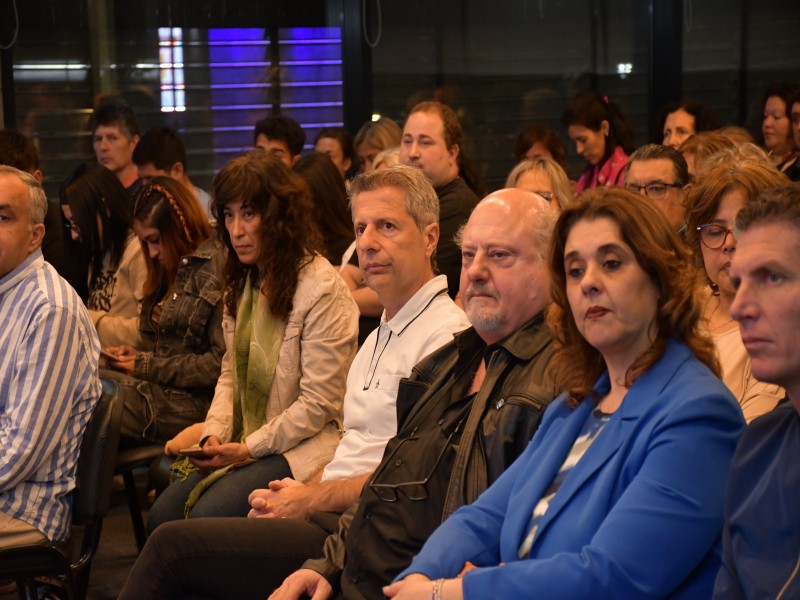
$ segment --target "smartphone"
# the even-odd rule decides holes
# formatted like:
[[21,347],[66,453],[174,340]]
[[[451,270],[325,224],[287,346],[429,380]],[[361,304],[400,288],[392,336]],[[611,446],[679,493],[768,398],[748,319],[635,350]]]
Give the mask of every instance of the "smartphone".
[[193,446],[188,448],[180,449],[179,453],[191,458],[206,459],[212,458],[212,455],[207,454],[202,447],[197,446]]
[[106,351],[106,350],[101,349],[100,352],[100,356],[108,360],[118,361],[119,357]]

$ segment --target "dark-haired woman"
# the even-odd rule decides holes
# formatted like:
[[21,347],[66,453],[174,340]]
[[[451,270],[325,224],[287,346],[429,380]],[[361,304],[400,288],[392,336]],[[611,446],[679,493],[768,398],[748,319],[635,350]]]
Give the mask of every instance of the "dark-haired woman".
[[226,249],[212,234],[204,211],[192,195],[179,183],[168,177],[155,177],[138,191],[135,201],[133,226],[144,250],[147,269],[139,328],[143,342],[139,349],[126,345],[108,347],[107,365],[115,371],[103,371],[103,376],[116,379],[125,404],[121,437],[126,443],[165,442],[188,426],[204,419],[211,402],[225,348],[221,325],[222,321],[223,268],[226,258]]
[[317,151],[303,158],[295,164],[294,171],[306,181],[314,208],[315,221],[323,238],[324,256],[335,266],[341,265],[343,256],[355,238],[353,224],[344,183],[335,165],[329,157]]
[[576,184],[575,191],[576,195],[586,189],[610,185],[621,185],[624,177],[624,168],[630,155],[636,147],[630,125],[617,104],[593,91],[584,91],[573,97],[561,118],[571,140],[575,143],[577,152],[587,161],[588,166]]
[[[590,191],[564,210],[557,223],[549,258],[554,303],[548,316],[558,347],[552,363],[554,376],[566,392],[551,405],[525,453],[473,504],[457,511],[433,534],[407,570],[383,593],[392,598],[550,598],[710,598],[720,561],[718,541],[723,521],[724,495],[734,449],[744,424],[739,406],[719,379],[713,343],[700,331],[701,301],[698,278],[682,242],[652,202],[621,187]],[[468,562],[476,567],[457,578]]]
[[356,350],[358,309],[336,269],[319,252],[322,243],[314,221],[307,216],[313,212],[306,184],[285,165],[263,153],[255,152],[232,160],[215,176],[212,186],[218,231],[229,251],[225,274],[225,315],[223,326],[227,349],[213,400],[201,433],[202,456],[188,459],[178,468],[180,476],[161,494],[149,513],[148,528],[152,530],[163,522],[188,517],[219,516],[246,516],[249,511],[248,494],[272,481],[290,477],[304,483],[329,462],[338,443],[346,376]]
[[131,202],[130,195],[110,170],[98,164],[84,164],[74,170],[62,185],[59,194],[64,224],[79,249],[80,268],[86,275],[89,293],[86,304],[99,336],[102,347],[124,344],[138,347],[142,342],[137,326],[143,297],[142,287],[147,273],[141,248],[132,230]]

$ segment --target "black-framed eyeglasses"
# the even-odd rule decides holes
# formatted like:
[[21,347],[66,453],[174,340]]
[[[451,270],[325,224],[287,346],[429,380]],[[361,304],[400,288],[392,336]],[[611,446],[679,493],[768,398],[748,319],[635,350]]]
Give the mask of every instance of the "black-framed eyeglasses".
[[727,228],[719,224],[710,223],[712,224],[702,224],[695,229],[699,232],[701,242],[709,249],[718,249],[723,247],[729,234],[735,239],[735,234],[733,229]]
[[643,190],[647,196],[652,199],[657,199],[663,197],[669,188],[682,188],[684,184],[674,183],[652,183],[644,186],[640,186],[632,184],[626,184],[626,188],[639,194]]
[[414,501],[424,500],[428,498],[427,486],[443,457],[447,451],[455,434],[459,431],[463,421],[463,417],[454,430],[450,433],[434,463],[426,477],[420,480],[394,484],[387,484],[375,483],[389,464],[394,462],[394,458],[400,448],[408,442],[417,441],[421,438],[415,436],[417,428],[412,431],[411,435],[400,442],[383,462],[372,478],[369,486],[380,499],[385,502],[396,502],[400,491],[408,499]]

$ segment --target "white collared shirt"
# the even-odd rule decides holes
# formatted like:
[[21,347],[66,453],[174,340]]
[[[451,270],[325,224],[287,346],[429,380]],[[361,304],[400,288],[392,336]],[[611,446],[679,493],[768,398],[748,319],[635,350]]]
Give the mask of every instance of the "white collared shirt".
[[453,339],[453,334],[468,328],[470,324],[464,313],[447,294],[447,281],[445,275],[439,275],[422,286],[388,322],[384,310],[380,326],[369,335],[356,356],[349,371],[343,409],[345,433],[337,448],[333,459],[324,470],[322,480],[345,479],[373,471],[381,461],[386,443],[397,433],[396,404],[399,380],[410,375],[413,367],[423,358]]

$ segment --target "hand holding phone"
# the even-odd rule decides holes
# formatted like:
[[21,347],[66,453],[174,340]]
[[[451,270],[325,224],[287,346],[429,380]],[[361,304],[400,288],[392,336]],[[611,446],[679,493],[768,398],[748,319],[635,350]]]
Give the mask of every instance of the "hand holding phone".
[[212,455],[207,454],[203,448],[199,446],[195,445],[195,446],[190,447],[179,450],[179,453],[191,458],[206,459],[212,458]]

